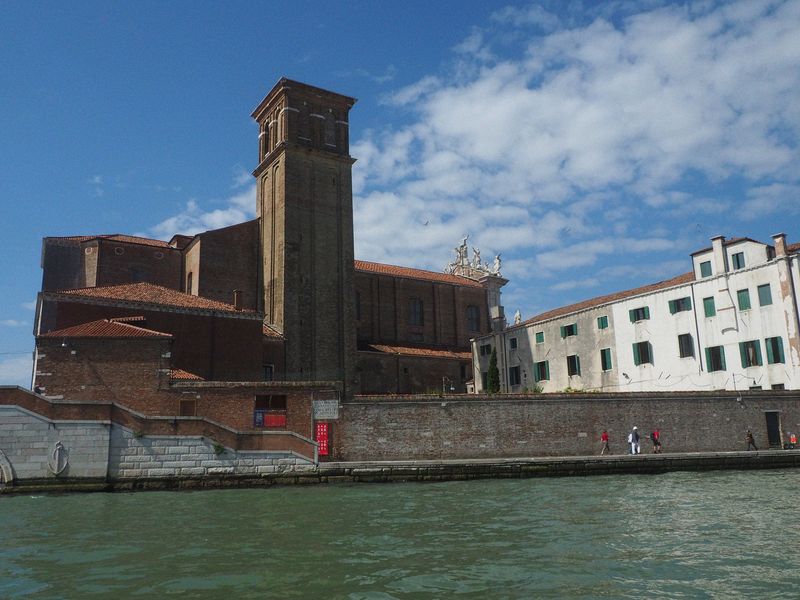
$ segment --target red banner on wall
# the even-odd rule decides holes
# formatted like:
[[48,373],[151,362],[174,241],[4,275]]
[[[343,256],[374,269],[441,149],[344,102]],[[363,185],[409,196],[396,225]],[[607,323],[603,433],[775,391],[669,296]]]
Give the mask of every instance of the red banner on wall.
[[327,456],[329,453],[329,423],[321,422],[316,423],[316,433],[315,437],[318,444],[318,452],[319,456]]

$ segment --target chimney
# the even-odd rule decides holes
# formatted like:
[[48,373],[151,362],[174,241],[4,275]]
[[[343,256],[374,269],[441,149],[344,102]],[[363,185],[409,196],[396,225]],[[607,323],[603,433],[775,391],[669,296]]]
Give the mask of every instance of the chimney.
[[774,243],[776,257],[782,257],[787,255],[786,242],[786,234],[784,233],[773,234],[772,238]]
[[236,310],[240,311],[242,310],[242,306],[241,291],[239,290],[233,290],[233,303]]
[[728,272],[728,267],[724,247],[725,237],[721,235],[711,238],[714,263],[714,275]]

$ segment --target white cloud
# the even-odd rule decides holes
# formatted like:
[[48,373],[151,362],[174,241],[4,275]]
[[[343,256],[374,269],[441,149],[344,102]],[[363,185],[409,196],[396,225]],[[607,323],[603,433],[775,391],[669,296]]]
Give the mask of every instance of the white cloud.
[[21,327],[29,324],[27,322],[13,319],[6,319],[4,320],[0,320],[0,326],[11,327]]
[[240,223],[253,218],[255,214],[255,184],[251,184],[244,190],[219,202],[224,208],[205,210],[193,199],[188,200],[183,211],[164,220],[151,228],[145,235],[152,236],[159,239],[169,239],[176,234],[191,235],[212,229],[216,229]]
[[[386,97],[386,103],[411,112],[412,120],[405,126],[370,132],[353,144],[357,255],[364,258],[429,266],[445,262],[462,233],[470,232],[485,256],[506,251],[510,270],[534,270],[546,277],[565,269],[585,269],[607,256],[622,265],[646,254],[648,263],[695,248],[707,231],[748,215],[732,209],[745,198],[744,209],[760,216],[776,210],[778,197],[797,210],[800,119],[800,2],[745,1],[722,5],[662,6],[653,3],[613,3],[587,10],[588,18],[569,8],[558,18],[536,5],[498,9],[485,27],[470,31],[455,52],[450,72],[432,73]],[[669,276],[688,270],[688,255],[681,264]],[[589,280],[587,273],[574,273],[571,281]],[[638,272],[647,281],[653,273]]]
[[27,310],[34,310],[36,307],[36,301],[31,301],[33,302],[26,302],[21,304],[21,307]]
[[23,387],[30,387],[32,371],[32,358],[30,354],[24,356],[17,356],[10,358],[4,358],[0,357],[0,385],[17,385]]

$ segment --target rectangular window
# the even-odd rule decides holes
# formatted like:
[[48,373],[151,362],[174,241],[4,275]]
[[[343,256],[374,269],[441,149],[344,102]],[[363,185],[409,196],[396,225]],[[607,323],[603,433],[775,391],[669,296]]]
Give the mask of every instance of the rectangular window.
[[748,289],[737,290],[737,298],[738,306],[740,311],[747,310],[751,308],[750,298]]
[[629,311],[630,322],[635,322],[643,320],[646,320],[650,318],[649,311],[649,307],[645,306],[644,307],[636,308]]
[[414,326],[421,326],[424,324],[423,307],[423,301],[419,298],[409,298],[409,317],[408,324]]
[[196,416],[196,399],[190,400],[180,400],[179,405],[179,416]]
[[509,367],[509,384],[512,386],[516,386],[520,385],[521,381],[520,374],[520,366]]
[[674,314],[678,312],[690,311],[692,307],[691,298],[689,297],[685,297],[674,300],[669,301],[669,309],[671,314]]
[[768,364],[774,364],[785,363],[785,360],[782,341],[782,337],[765,338],[765,343],[767,354],[767,360]]
[[714,347],[709,347],[705,349],[707,368],[708,372],[722,371],[726,370],[725,355],[723,346],[716,346]]
[[740,350],[741,363],[743,368],[762,365],[762,357],[758,340],[740,342],[739,346]]
[[550,379],[549,374],[549,361],[542,361],[534,363],[534,378],[536,382]]
[[484,344],[480,346],[480,348],[479,352],[481,356],[487,356],[491,354],[492,347],[491,344]]
[[694,356],[694,350],[693,339],[691,334],[681,334],[678,336],[679,348],[679,355],[681,358],[692,357]]
[[469,331],[480,331],[480,310],[478,306],[474,305],[471,305],[467,307],[466,313],[467,321],[467,326]]
[[771,387],[772,390],[784,390],[785,388],[785,384],[772,384]]
[[732,265],[734,270],[743,269],[745,266],[745,259],[743,251],[738,253],[734,253],[731,258],[732,258]]
[[712,269],[710,261],[705,261],[700,264],[701,277],[708,277],[712,275]]
[[567,360],[568,376],[580,376],[580,363],[579,358],[576,354],[567,356]]
[[608,328],[608,317],[606,316],[601,316],[597,318],[597,323],[598,329],[604,329]]
[[287,404],[285,395],[256,395],[255,397],[253,426],[259,428],[285,428],[287,419]]
[[612,369],[611,352],[611,348],[604,348],[600,350],[601,363],[601,367],[603,371],[608,371]]
[[653,358],[652,347],[650,343],[645,341],[632,344],[633,349],[634,365],[649,364],[653,364]]
[[263,365],[263,371],[264,381],[273,381],[274,377],[274,365],[270,364],[266,364],[268,365]]
[[545,339],[545,337],[544,332],[536,332],[535,337],[535,342],[538,344],[544,343]]
[[769,284],[765,284],[757,287],[760,306],[766,306],[772,304],[771,290]]
[[703,302],[705,317],[712,317],[716,314],[714,297],[708,297],[703,299]]
[[518,338],[514,337],[509,339],[509,346],[511,350],[513,350],[517,349],[518,345],[517,344],[517,339]]
[[562,339],[568,337],[577,335],[577,324],[573,323],[565,326],[561,326],[561,335]]

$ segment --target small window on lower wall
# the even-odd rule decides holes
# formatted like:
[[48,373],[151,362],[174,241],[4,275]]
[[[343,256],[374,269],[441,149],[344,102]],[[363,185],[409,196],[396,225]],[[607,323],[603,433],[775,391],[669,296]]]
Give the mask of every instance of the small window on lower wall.
[[771,387],[772,390],[783,390],[785,389],[785,385],[783,384],[772,384]]
[[179,409],[179,416],[196,416],[196,402],[195,398],[190,400],[180,400]]
[[692,335],[687,333],[688,334],[680,334],[678,337],[679,349],[679,355],[681,358],[694,357],[694,347]]
[[509,346],[511,350],[514,350],[518,348],[517,338],[515,337],[509,339]]
[[725,354],[723,346],[717,346],[713,347],[707,347],[705,351],[706,354],[707,372],[724,371],[726,370]]
[[580,361],[578,355],[567,355],[567,364],[568,376],[580,376]]
[[264,381],[273,381],[274,377],[274,365],[270,364],[265,364],[267,365],[263,365],[263,371]]
[[512,386],[516,386],[520,385],[521,381],[520,374],[520,366],[509,367],[509,384]]
[[545,381],[550,379],[549,372],[549,361],[542,361],[534,363],[534,376],[535,382]]
[[257,395],[255,398],[254,413],[254,427],[259,428],[285,428],[287,419],[287,399],[285,395]]
[[611,349],[609,348],[604,348],[600,350],[601,363],[601,367],[603,371],[608,371],[612,370]]
[[651,345],[647,340],[642,342],[634,343],[632,347],[633,351],[634,364],[638,366],[642,364],[653,364],[653,354]]

